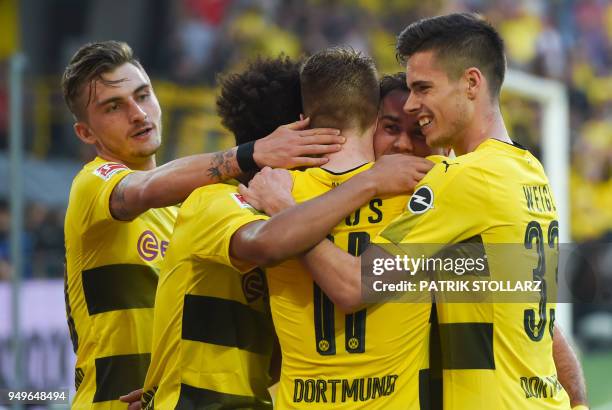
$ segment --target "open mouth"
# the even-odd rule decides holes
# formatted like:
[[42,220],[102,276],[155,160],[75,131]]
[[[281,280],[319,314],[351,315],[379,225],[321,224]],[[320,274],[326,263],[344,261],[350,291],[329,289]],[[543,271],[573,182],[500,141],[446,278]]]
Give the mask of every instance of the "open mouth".
[[418,122],[420,131],[423,135],[427,133],[428,131],[432,126],[433,121],[433,117],[429,116],[424,116],[420,118]]
[[423,118],[419,119],[419,126],[422,128],[432,123],[432,118],[430,117],[421,117]]
[[153,129],[152,125],[148,127],[145,127],[140,130],[132,135],[132,137],[140,137],[149,135]]

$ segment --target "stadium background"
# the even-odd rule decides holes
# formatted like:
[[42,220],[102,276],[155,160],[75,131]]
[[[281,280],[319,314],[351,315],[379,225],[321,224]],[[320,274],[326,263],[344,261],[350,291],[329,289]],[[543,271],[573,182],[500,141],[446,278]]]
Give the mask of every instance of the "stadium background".
[[[569,196],[572,240],[598,252],[599,268],[612,277],[612,67],[612,3],[602,0],[542,0],[530,1],[438,0],[425,2],[413,0],[284,0],[0,0],[0,231],[0,389],[14,386],[17,375],[23,387],[50,389],[72,386],[72,356],[63,307],[63,221],[71,178],[94,153],[73,135],[71,116],[63,104],[59,81],[64,66],[79,46],[88,41],[112,39],[128,41],[152,78],[163,112],[164,143],[158,157],[158,164],[188,154],[211,151],[232,145],[232,138],[215,116],[216,75],[242,68],[248,59],[257,55],[275,56],[282,52],[295,57],[332,45],[350,45],[373,56],[383,74],[402,70],[394,56],[395,35],[407,24],[420,18],[455,11],[480,11],[500,30],[507,45],[509,67],[565,83],[570,105],[569,115],[571,154]],[[21,127],[25,154],[22,173],[24,202],[23,265],[19,294],[20,372],[15,372],[11,299],[13,268],[11,263],[9,234],[11,222],[9,156],[9,79],[11,58],[19,53],[24,59]],[[592,409],[612,409],[612,395],[609,374],[612,369],[612,309],[574,305],[574,338],[585,371]],[[503,111],[511,136],[539,155],[541,110],[537,103],[507,92],[503,94]]]

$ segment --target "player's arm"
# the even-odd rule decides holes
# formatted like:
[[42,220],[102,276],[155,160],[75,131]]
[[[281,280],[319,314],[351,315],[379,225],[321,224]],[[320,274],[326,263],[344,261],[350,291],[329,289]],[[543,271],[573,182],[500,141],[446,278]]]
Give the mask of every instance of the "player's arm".
[[[412,191],[416,185],[430,168],[431,164],[429,160],[397,154],[384,157],[368,170],[363,172],[325,194],[302,204],[285,209],[264,222],[254,222],[239,229],[232,238],[230,247],[231,257],[261,266],[272,265],[309,249],[324,239],[329,232],[349,214],[375,196],[382,197],[396,195]],[[265,211],[270,210],[274,190],[283,184],[273,183],[264,183],[265,189],[255,191],[256,175],[247,188],[241,185],[240,192],[255,207]],[[267,168],[261,171],[263,176],[275,172]],[[285,185],[284,201],[291,202],[286,196],[287,190]],[[285,179],[290,177],[285,173]]]
[[362,303],[361,296],[361,257],[357,257],[352,255],[333,244],[330,240],[325,239],[302,257],[302,261],[312,276],[314,280],[330,299],[334,305],[345,313],[355,312]]
[[[112,216],[119,220],[131,220],[149,209],[169,206],[182,202],[195,188],[236,177],[246,170],[240,168],[237,157],[238,148],[235,147],[225,151],[195,155],[175,160],[149,171],[135,171],[124,177],[115,187],[110,197],[109,205]],[[341,144],[344,140],[335,129],[322,129],[302,130],[308,123],[308,119],[280,127],[268,136],[254,143],[253,160],[258,167],[268,166],[286,168],[323,165],[329,160],[324,157],[312,157],[310,156],[332,153],[341,149]]]
[[[329,232],[349,214],[375,196],[391,196],[412,191],[433,165],[429,160],[403,155],[389,155],[382,158],[370,169],[350,179],[322,196],[292,207],[293,201],[285,184],[274,179],[274,173],[280,175],[280,171],[264,170],[250,182],[249,188],[241,187],[241,192],[249,202],[273,216],[269,221],[247,225],[232,238],[232,256],[261,265],[272,264],[316,246],[304,260],[312,268],[319,260],[325,266],[310,270],[314,279],[335,303],[342,309],[348,309],[360,304],[360,260],[341,250],[326,240],[317,245]],[[344,293],[344,286],[351,288],[350,292]]]
[[[259,266],[267,266],[275,264],[310,249],[323,239],[340,221],[371,198],[377,195],[376,175],[370,175],[361,179],[361,183],[354,183],[350,180],[331,191],[336,194],[334,200],[342,199],[342,207],[334,209],[321,197],[317,198],[295,207],[286,209],[265,221],[256,221],[242,227],[233,235],[230,246],[230,254],[232,258]],[[241,187],[242,195],[249,195],[248,188]],[[286,198],[287,206],[293,205],[293,199]],[[262,172],[267,173],[278,171],[265,168]],[[257,208],[256,202],[251,198],[250,202]],[[286,178],[292,178],[287,173]]]
[[587,399],[585,381],[581,366],[574,352],[564,336],[560,328],[555,323],[553,338],[553,356],[559,381],[569,395],[571,406],[574,407],[580,405],[587,406]]
[[[332,301],[337,308],[348,314],[360,310],[363,304],[362,295],[362,258],[351,254],[341,249],[329,240],[325,239],[318,244],[312,249],[303,255],[301,259],[313,279]],[[376,245],[369,245],[367,249],[370,254],[370,258],[374,258],[374,253],[379,257],[391,257],[386,251]]]
[[[317,245],[300,258],[315,281],[338,308],[347,313],[354,311],[361,305],[361,258],[352,255],[339,248],[327,239],[323,239],[339,221],[329,220],[329,227],[320,221],[317,225],[321,228],[317,230],[306,229],[309,232],[288,231],[280,229],[288,234],[284,238],[276,236],[274,227],[267,232],[271,239],[265,239],[265,234],[259,234],[258,228],[265,229],[267,224],[275,222],[273,218],[267,221],[257,221],[245,226],[236,232],[231,242],[230,253],[233,258],[261,266],[272,265],[296,254],[304,252],[314,244]],[[305,241],[306,235],[313,238],[311,242]],[[348,211],[345,216],[338,218],[341,220],[353,211]],[[301,234],[302,243],[296,243]],[[356,209],[362,205],[356,205]]]
[[[488,193],[486,189],[474,192],[471,198],[464,198],[463,190],[465,186],[485,186],[479,174],[472,172],[441,176],[439,168],[436,176],[429,178],[433,172],[429,174],[427,185],[437,194],[436,205],[425,212],[419,213],[406,212],[390,224],[373,242],[394,244],[407,243],[417,244],[422,243],[438,244],[461,240],[475,235],[481,229],[483,216],[460,219],[460,215],[465,215],[468,209],[477,209],[475,204],[482,204]],[[362,302],[361,277],[361,258],[353,256],[328,241],[323,241],[303,257],[303,261],[314,279],[339,309],[348,312],[358,309]],[[367,251],[371,257],[388,257],[387,248],[370,246]],[[444,230],[440,229],[440,221],[451,219],[458,222]],[[402,248],[397,248],[399,252],[403,252]],[[393,174],[388,172],[387,177]]]

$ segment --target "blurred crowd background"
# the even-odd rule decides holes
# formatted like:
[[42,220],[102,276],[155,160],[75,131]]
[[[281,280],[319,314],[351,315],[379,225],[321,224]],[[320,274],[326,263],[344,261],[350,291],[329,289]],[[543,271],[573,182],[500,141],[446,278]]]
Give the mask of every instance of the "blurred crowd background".
[[[26,233],[24,237],[26,278],[61,278],[63,274],[63,219],[71,180],[83,163],[94,157],[91,149],[78,141],[72,130],[72,118],[64,105],[59,84],[62,70],[76,49],[87,41],[113,39],[129,42],[151,77],[163,110],[164,143],[159,154],[158,164],[187,154],[211,151],[232,145],[232,138],[214,115],[217,75],[241,69],[248,59],[258,55],[275,56],[282,52],[296,58],[332,45],[349,45],[374,57],[382,74],[402,70],[395,58],[395,36],[408,24],[421,18],[456,11],[479,11],[493,23],[506,41],[509,67],[565,83],[570,103],[571,161],[571,232],[573,240],[584,245],[599,244],[604,269],[612,270],[612,107],[612,3],[605,0],[497,0],[431,0],[201,0],[0,0],[0,177],[0,280],[11,278],[8,243],[10,215],[8,208],[8,84],[9,58],[18,51],[26,56],[24,137],[28,160],[25,165]],[[503,96],[503,111],[512,137],[539,154],[541,111],[537,104],[507,92]],[[596,331],[612,344],[612,314],[605,322],[595,322]],[[601,346],[584,336],[587,349]]]

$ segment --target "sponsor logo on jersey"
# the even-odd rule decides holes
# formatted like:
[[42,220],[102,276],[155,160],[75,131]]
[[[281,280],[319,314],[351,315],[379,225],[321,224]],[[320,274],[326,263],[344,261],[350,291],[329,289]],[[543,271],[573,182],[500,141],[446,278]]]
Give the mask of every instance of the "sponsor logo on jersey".
[[373,377],[350,379],[294,379],[293,398],[294,403],[302,402],[311,403],[332,403],[363,402],[376,399],[380,397],[393,395],[399,375],[392,374],[379,377]]
[[540,399],[553,398],[564,389],[558,380],[557,375],[552,375],[543,377],[537,376],[526,376],[520,377],[520,384],[525,394],[525,399]]
[[163,258],[169,243],[163,240],[159,241],[155,234],[151,230],[147,230],[142,233],[138,239],[137,244],[137,250],[139,254],[142,259],[149,262],[152,261],[160,255],[160,253]]
[[423,185],[416,190],[413,194],[408,204],[408,209],[414,214],[421,214],[427,211],[431,208],[433,208],[434,195],[432,189],[426,185]]
[[128,170],[129,168],[123,164],[115,163],[107,163],[102,165],[93,171],[93,174],[99,177],[105,181],[107,181],[115,174],[124,170]]
[[257,268],[253,270],[242,276],[242,288],[245,298],[248,303],[252,303],[258,299],[264,297],[267,292],[266,283],[264,273],[261,269]]
[[245,199],[241,194],[235,193],[231,193],[230,195],[234,201],[238,204],[240,208],[253,208]]

